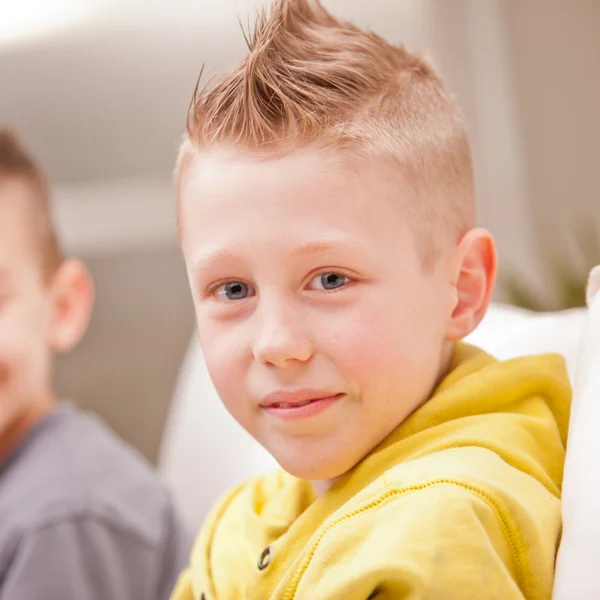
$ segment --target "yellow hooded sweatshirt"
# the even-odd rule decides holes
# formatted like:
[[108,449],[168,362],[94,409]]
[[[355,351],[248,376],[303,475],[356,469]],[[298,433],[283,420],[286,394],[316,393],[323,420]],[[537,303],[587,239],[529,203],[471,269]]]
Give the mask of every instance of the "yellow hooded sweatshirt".
[[171,600],[422,600],[550,600],[555,557],[561,529],[560,494],[571,394],[563,359],[553,354],[499,362],[476,348],[460,344],[455,351],[451,370],[428,402],[416,411],[360,463],[341,478],[323,496],[316,498],[310,483],[281,472],[255,479],[230,492],[213,510],[193,550],[190,567],[181,576]]

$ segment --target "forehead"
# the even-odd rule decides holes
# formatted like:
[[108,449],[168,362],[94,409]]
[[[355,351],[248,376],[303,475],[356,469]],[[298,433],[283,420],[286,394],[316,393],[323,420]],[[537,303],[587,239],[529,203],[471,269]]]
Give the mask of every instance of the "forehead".
[[316,237],[325,230],[347,236],[364,238],[371,234],[383,239],[392,233],[396,238],[403,224],[402,213],[394,202],[389,202],[389,190],[380,180],[376,169],[328,152],[304,150],[278,158],[258,159],[250,156],[211,152],[200,155],[190,167],[180,191],[180,210],[182,241],[185,247],[200,241],[225,242],[229,234],[239,238],[254,233],[255,242],[270,232],[276,237],[293,240],[312,231]]
[[250,201],[255,203],[261,200],[267,202],[275,198],[281,202],[300,194],[306,196],[306,192],[321,190],[325,191],[330,195],[342,191],[351,171],[348,164],[332,153],[317,152],[304,150],[282,156],[262,157],[250,154],[230,153],[223,151],[204,152],[197,157],[190,166],[183,192],[184,205],[204,200],[210,201],[214,199],[221,203],[228,200]]

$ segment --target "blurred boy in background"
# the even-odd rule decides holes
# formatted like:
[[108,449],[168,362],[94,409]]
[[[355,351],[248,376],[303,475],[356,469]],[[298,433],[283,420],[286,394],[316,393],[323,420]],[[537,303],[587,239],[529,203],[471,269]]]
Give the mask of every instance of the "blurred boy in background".
[[64,259],[52,225],[47,185],[37,164],[11,133],[0,129],[0,600],[161,600],[167,598],[188,555],[191,539],[175,512],[169,496],[149,466],[134,450],[122,442],[98,419],[81,413],[72,404],[58,403],[52,386],[53,355],[73,349],[86,332],[93,303],[93,285],[88,271],[80,261]]

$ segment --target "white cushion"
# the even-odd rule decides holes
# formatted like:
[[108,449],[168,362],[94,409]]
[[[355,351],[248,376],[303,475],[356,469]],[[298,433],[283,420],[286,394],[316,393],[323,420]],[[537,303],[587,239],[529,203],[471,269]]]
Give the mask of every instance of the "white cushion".
[[563,485],[563,535],[557,561],[553,600],[598,600],[600,596],[600,569],[597,564],[600,552],[600,266],[591,271],[587,292],[587,298],[589,309],[583,330],[574,382],[574,393]]
[[551,313],[539,313],[504,305],[493,305],[480,325],[465,341],[479,346],[498,358],[503,360],[520,356],[551,352],[562,354],[565,358],[570,376],[574,376],[577,362],[580,338],[587,312],[584,308],[568,310]]

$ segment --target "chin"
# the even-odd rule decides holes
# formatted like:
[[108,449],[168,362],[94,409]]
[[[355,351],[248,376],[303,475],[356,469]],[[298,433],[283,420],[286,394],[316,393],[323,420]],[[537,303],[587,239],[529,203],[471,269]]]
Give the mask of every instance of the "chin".
[[311,456],[306,453],[301,457],[280,456],[275,453],[273,455],[283,470],[297,478],[310,481],[331,480],[338,478],[354,466],[347,461],[323,461],[323,456],[316,453]]

